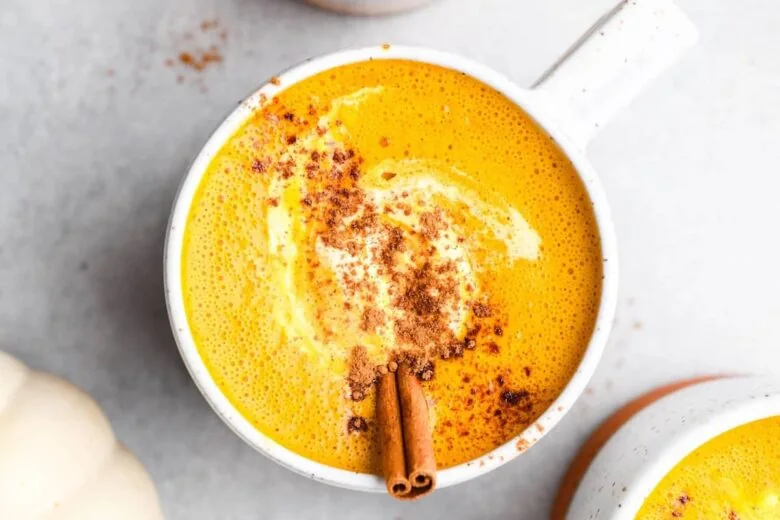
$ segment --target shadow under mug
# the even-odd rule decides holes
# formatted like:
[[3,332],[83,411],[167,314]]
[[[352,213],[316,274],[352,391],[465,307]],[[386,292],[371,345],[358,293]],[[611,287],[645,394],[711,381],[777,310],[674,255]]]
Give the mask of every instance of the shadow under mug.
[[591,200],[601,240],[604,276],[599,310],[592,336],[576,372],[558,397],[533,425],[503,445],[476,459],[438,472],[439,487],[445,487],[477,477],[502,465],[532,446],[556,425],[584,390],[599,361],[612,325],[616,303],[618,270],[616,244],[613,225],[602,187],[585,154],[587,143],[606,122],[653,78],[696,41],[697,32],[683,13],[669,0],[633,0],[621,4],[602,18],[530,89],[520,88],[502,75],[476,62],[448,53],[422,48],[388,45],[341,51],[309,60],[281,74],[245,99],[216,130],[196,157],[184,179],[176,196],[167,232],[164,256],[165,287],[169,318],[179,350],[194,381],[214,410],[235,433],[260,452],[293,471],[325,483],[355,490],[383,492],[386,488],[381,477],[334,468],[308,459],[283,447],[259,431],[245,419],[218,388],[198,352],[185,313],[181,281],[182,246],[187,218],[194,195],[209,164],[225,143],[263,103],[288,87],[325,70],[356,62],[385,59],[402,59],[432,64],[464,73],[499,91],[525,111],[555,140],[574,165]]

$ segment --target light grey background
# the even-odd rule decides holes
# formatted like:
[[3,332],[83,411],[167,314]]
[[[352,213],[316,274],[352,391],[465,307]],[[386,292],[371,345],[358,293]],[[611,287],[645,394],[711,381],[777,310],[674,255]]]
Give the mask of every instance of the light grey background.
[[[246,94],[273,73],[307,57],[348,46],[385,42],[422,44],[460,53],[484,62],[527,86],[615,0],[445,0],[414,14],[382,19],[356,19],[327,14],[287,0],[0,0],[0,346],[33,366],[67,377],[91,393],[105,409],[121,439],[140,457],[156,480],[166,514],[172,520],[290,518],[449,518],[544,519],[567,463],[588,432],[621,403],[656,384],[714,371],[780,373],[780,64],[780,3],[773,1],[679,0],[701,31],[699,44],[596,137],[588,152],[605,185],[616,221],[622,272],[618,318],[606,355],[590,388],[561,424],[522,458],[476,481],[443,490],[419,504],[398,504],[385,497],[337,490],[292,474],[243,445],[211,411],[184,370],[169,330],[163,301],[161,260],[163,233],[173,194],[191,157],[218,122]],[[227,31],[223,63],[196,74],[165,66],[165,60],[208,41],[198,25],[214,16]]]

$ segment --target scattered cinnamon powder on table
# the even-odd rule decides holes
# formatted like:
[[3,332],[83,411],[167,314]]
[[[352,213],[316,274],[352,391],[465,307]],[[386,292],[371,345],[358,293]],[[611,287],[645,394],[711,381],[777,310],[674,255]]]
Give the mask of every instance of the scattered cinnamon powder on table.
[[217,51],[216,47],[213,47],[206,51],[182,52],[179,56],[179,62],[184,65],[197,71],[203,71],[210,63],[217,63],[223,61],[222,55]]
[[[211,66],[222,62],[224,58],[220,48],[226,42],[228,33],[225,29],[220,29],[220,22],[216,19],[205,19],[200,24],[200,32],[186,32],[181,41],[186,43],[186,48],[179,51],[175,58],[168,58],[163,62],[167,68],[175,69],[199,73]],[[205,86],[201,78],[194,78],[191,82],[205,92]],[[177,83],[184,83],[187,79],[187,75],[178,72],[176,79]]]
[[206,31],[217,28],[219,25],[219,23],[217,19],[206,19],[208,20],[203,20],[200,25],[202,31]]

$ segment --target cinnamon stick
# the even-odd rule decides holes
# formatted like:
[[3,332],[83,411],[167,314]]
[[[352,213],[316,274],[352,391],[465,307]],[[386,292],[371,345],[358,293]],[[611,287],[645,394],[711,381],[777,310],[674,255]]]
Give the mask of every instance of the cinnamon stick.
[[388,492],[395,498],[403,500],[417,499],[433,491],[436,485],[436,465],[433,449],[432,435],[429,423],[427,403],[420,383],[407,365],[401,365],[394,371],[387,372],[380,376],[377,398],[377,415],[383,470]]
[[420,383],[416,376],[408,366],[403,365],[398,368],[396,374],[402,422],[407,473],[412,489],[407,498],[419,498],[432,492],[436,485],[436,463],[433,450],[432,432],[430,428],[427,402]]
[[407,476],[402,433],[402,422],[395,373],[387,372],[380,377],[377,393],[377,419],[383,471],[388,492],[392,497],[401,499],[408,495],[412,488]]

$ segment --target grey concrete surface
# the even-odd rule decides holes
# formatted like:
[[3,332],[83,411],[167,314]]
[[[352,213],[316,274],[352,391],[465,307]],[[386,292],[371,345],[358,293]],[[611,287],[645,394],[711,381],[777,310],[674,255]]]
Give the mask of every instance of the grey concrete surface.
[[[483,478],[439,492],[419,504],[398,504],[387,498],[333,489],[290,473],[245,446],[213,414],[185,372],[168,327],[162,289],[162,235],[173,195],[187,164],[212,129],[237,101],[271,74],[309,56],[349,46],[385,42],[423,44],[475,57],[527,86],[614,1],[444,0],[413,14],[377,19],[355,19],[324,13],[290,0],[1,0],[0,5],[0,347],[35,367],[65,376],[91,393],[106,410],[120,438],[139,456],[156,480],[166,514],[170,520],[311,518],[544,519],[566,464],[588,432],[619,404],[654,385],[690,375],[724,371],[780,374],[780,202],[780,59],[780,3],[771,1],[679,0],[701,30],[700,44],[621,113],[593,142],[588,152],[604,183],[613,208],[620,247],[622,275],[617,323],[604,359],[588,391],[559,426],[523,457]],[[197,73],[164,64],[180,52],[211,43],[216,34],[201,31],[201,21],[213,18],[226,30],[225,42],[216,41],[225,61]]]

